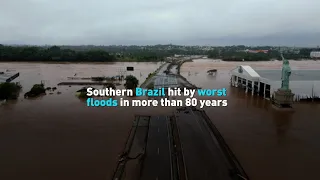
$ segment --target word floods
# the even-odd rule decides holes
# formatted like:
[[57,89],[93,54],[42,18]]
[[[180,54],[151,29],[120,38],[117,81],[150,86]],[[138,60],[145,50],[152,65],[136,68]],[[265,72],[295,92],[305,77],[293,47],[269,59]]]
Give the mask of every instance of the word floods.
[[[223,97],[227,96],[227,91],[225,88],[219,89],[192,89],[182,88],[184,89],[176,88],[169,88],[149,89],[135,88],[134,90],[130,89],[114,89],[110,88],[100,89],[87,88],[87,96],[89,97],[86,102],[88,107],[111,107],[122,106],[126,107],[130,106],[137,107],[156,107],[160,106],[165,107],[170,107],[191,106],[195,107],[199,106],[201,108],[206,107],[227,106],[227,100],[219,99],[212,99],[212,97]],[[204,97],[211,98],[209,99],[201,99]],[[143,97],[147,97],[147,99],[140,99]],[[102,98],[104,97],[109,97],[106,99]]]

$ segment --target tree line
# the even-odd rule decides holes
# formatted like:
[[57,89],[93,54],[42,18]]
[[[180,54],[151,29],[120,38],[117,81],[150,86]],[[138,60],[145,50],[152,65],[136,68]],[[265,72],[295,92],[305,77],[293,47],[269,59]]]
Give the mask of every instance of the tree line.
[[[166,45],[144,46],[6,46],[0,44],[0,61],[31,61],[29,62],[38,61],[83,62],[103,62],[126,61],[161,61],[168,57],[178,54],[183,55],[208,55],[209,58],[216,58],[228,61],[262,61],[274,59],[282,60],[278,49],[270,46],[260,47],[247,47],[243,45],[235,46],[215,47],[207,49],[199,46],[186,46]],[[310,52],[317,49],[307,48],[303,48],[299,49],[299,53],[285,52],[282,54],[288,59],[310,59]],[[269,50],[268,53],[248,53],[243,51],[248,48],[253,50],[264,49]]]
[[126,61],[160,61],[164,59],[164,58],[171,53],[168,53],[157,51],[148,51],[138,50],[127,52],[113,52],[111,53],[103,49],[97,49],[75,50],[57,46],[47,47],[25,46],[5,46],[0,44],[0,61],[31,61],[29,62],[38,61],[49,61],[72,62],[76,61],[81,62],[103,62]]
[[48,48],[31,46],[16,46],[18,47],[0,45],[0,61],[112,61],[116,60],[114,56],[110,55],[108,52],[99,50],[80,51],[76,51],[68,49],[62,49],[57,46],[53,46]]
[[[225,48],[221,49],[218,49],[212,50],[208,52],[208,57],[211,58],[221,59],[225,61],[261,61],[274,60],[272,59],[278,60],[282,60],[280,51],[278,50],[270,50],[269,49],[267,53],[262,52],[256,53],[252,53],[246,52],[242,50],[238,50],[232,49]],[[319,49],[309,48],[301,48],[298,53],[290,52],[284,52],[282,53],[285,58],[288,59],[298,60],[303,59],[311,59],[310,56],[311,51],[317,50]]]
[[176,54],[195,55],[205,54],[205,52],[193,48],[189,48],[188,50],[176,48],[168,49],[163,48],[165,47],[159,46],[142,47],[138,46],[6,46],[0,44],[0,61],[31,61],[29,62],[38,61],[43,61],[78,62],[103,62],[126,61],[163,61],[167,57],[172,56]]

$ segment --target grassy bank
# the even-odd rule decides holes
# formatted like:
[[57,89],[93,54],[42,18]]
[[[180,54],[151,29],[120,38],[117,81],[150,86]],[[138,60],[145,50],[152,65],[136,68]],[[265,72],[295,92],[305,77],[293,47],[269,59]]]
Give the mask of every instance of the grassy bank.
[[142,88],[144,88],[147,82],[152,78],[161,70],[163,66],[167,64],[168,63],[164,63],[158,67],[154,72],[149,74],[145,81],[139,86]]
[[190,59],[188,60],[184,60],[179,63],[177,67],[177,74],[180,75],[180,70],[182,65],[186,62],[191,62],[194,60]]

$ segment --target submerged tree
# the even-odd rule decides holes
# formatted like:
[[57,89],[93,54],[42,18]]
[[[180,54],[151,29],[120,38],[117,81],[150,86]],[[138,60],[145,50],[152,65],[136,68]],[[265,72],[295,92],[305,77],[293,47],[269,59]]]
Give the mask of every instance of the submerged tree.
[[125,78],[126,82],[124,85],[127,89],[133,89],[137,87],[139,83],[139,81],[135,76],[131,75],[130,75]]
[[44,84],[35,84],[31,89],[29,92],[25,93],[24,97],[26,98],[31,97],[35,97],[46,93],[46,88],[45,90]]
[[147,89],[154,89],[154,82],[152,82],[147,85]]
[[19,95],[21,89],[22,89],[21,85],[20,85],[17,83],[0,83],[0,100],[7,99],[17,99]]

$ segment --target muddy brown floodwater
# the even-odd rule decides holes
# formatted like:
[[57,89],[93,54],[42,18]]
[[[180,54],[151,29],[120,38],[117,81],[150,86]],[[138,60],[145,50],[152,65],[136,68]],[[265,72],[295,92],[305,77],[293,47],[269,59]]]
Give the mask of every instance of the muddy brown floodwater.
[[[90,108],[82,101],[75,97],[75,91],[82,87],[72,86],[59,86],[57,90],[63,93],[48,95],[32,100],[26,100],[20,97],[18,101],[12,101],[0,107],[0,179],[7,180],[29,179],[38,180],[68,180],[72,179],[83,180],[101,180],[110,179],[117,162],[118,156],[123,148],[135,114],[170,114],[173,108],[131,107],[111,108]],[[228,91],[228,107],[207,107],[206,112],[218,128],[252,180],[283,180],[318,179],[318,172],[320,160],[320,106],[313,104],[295,104],[295,113],[275,112],[270,106],[269,101],[247,95],[243,91],[229,87],[229,71],[237,65],[244,63],[224,62],[209,60],[198,60],[186,63],[182,66],[181,73],[194,84],[203,88],[221,88],[226,87]],[[0,63],[0,70],[6,69],[20,71],[20,76],[18,80],[23,86],[24,93],[31,88],[33,84],[38,83],[42,80],[49,86],[56,86],[57,82],[65,81],[68,76],[84,77],[105,75],[110,76],[119,74],[120,69],[130,66],[135,66],[135,71],[131,73],[140,79],[140,83],[161,64],[157,63],[125,63],[103,64],[52,64],[30,63]],[[304,62],[292,61],[290,66],[302,69],[320,69],[320,62],[312,61]],[[247,63],[254,67],[264,69],[281,68],[281,62],[261,62]],[[206,71],[213,68],[218,69],[218,74],[214,76],[208,76]]]

